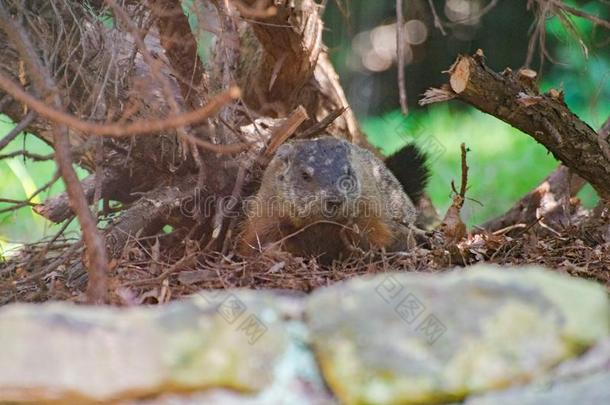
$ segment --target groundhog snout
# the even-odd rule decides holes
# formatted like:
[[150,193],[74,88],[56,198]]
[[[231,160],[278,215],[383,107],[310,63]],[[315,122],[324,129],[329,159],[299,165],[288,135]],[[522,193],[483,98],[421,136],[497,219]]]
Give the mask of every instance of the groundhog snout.
[[323,198],[322,203],[323,204],[323,208],[327,211],[331,211],[339,209],[345,203],[346,199],[345,197],[341,196],[333,196],[331,197]]
[[345,214],[344,209],[349,205],[348,203],[350,199],[349,193],[342,189],[337,187],[332,187],[332,188],[321,190],[320,197],[321,208],[322,214],[326,217],[333,217],[340,216],[342,213]]

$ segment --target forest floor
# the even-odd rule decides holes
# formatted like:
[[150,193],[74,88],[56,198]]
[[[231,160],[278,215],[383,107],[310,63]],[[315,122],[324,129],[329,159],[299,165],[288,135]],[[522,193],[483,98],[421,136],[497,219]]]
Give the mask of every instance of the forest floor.
[[[230,254],[205,253],[193,242],[181,243],[170,234],[160,239],[134,240],[126,247],[122,258],[111,263],[111,303],[117,305],[131,305],[164,303],[206,289],[242,288],[295,290],[307,293],[316,288],[356,276],[392,271],[437,272],[482,262],[504,265],[537,264],[579,277],[595,280],[610,288],[610,243],[600,243],[593,233],[575,227],[560,234],[541,235],[531,229],[512,236],[484,233],[472,235],[448,249],[432,241],[426,248],[418,247],[408,252],[394,253],[370,252],[364,256],[327,266],[320,265],[316,260],[296,257],[280,251],[267,251],[255,258],[244,261]],[[30,245],[18,255],[0,266],[0,305],[12,302],[41,302],[51,300],[66,300],[80,302],[85,301],[86,274],[81,264],[82,248],[78,242],[56,242],[50,252],[47,244]]]

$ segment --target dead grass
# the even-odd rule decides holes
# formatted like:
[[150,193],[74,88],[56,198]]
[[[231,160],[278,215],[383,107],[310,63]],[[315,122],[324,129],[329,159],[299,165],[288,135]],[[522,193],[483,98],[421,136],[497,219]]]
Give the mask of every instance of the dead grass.
[[[560,235],[541,236],[531,230],[523,235],[512,237],[485,234],[473,235],[448,249],[433,240],[427,249],[420,247],[409,252],[393,253],[370,252],[365,255],[328,266],[321,265],[314,259],[299,258],[280,251],[269,251],[246,261],[233,256],[202,252],[196,242],[190,241],[185,244],[177,244],[173,238],[134,240],[127,246],[121,259],[113,261],[111,277],[111,303],[118,305],[161,304],[206,289],[248,288],[292,290],[308,293],[314,289],[356,276],[396,271],[438,272],[460,266],[484,262],[506,265],[540,264],[560,272],[598,281],[610,288],[610,243],[595,243],[588,232],[574,228]],[[41,302],[51,300],[64,300],[83,302],[85,298],[86,274],[81,264],[82,250],[79,243],[58,243],[41,258],[45,244],[27,246],[20,255],[0,266],[0,304],[15,302]]]

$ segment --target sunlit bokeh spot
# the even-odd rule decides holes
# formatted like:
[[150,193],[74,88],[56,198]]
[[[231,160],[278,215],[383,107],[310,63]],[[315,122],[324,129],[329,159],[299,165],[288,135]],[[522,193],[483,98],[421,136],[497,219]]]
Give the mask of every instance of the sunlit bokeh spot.
[[479,21],[478,15],[480,11],[480,2],[476,0],[447,0],[445,7],[445,14],[449,20],[463,24],[470,25],[476,25]]
[[425,24],[420,20],[415,19],[409,21],[405,23],[405,33],[407,42],[412,45],[419,45],[425,42],[428,36],[428,30]]

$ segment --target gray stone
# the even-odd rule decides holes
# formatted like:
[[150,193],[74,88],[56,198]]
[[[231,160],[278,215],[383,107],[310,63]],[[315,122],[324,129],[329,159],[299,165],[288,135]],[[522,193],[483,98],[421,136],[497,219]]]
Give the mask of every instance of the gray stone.
[[265,405],[269,404],[280,405],[304,404],[313,405],[333,405],[337,404],[331,393],[327,390],[321,377],[313,355],[307,348],[307,331],[304,324],[300,321],[293,320],[286,323],[289,339],[289,345],[274,369],[274,378],[272,383],[256,393],[243,393],[221,388],[214,388],[204,391],[185,394],[181,393],[168,393],[150,399],[125,401],[121,403],[127,405],[189,405],[212,404],[235,405]]
[[458,401],[473,393],[497,389],[533,380],[560,362],[573,356],[597,340],[610,334],[610,304],[605,290],[598,284],[531,267],[518,270],[501,269],[491,266],[477,266],[466,270],[437,275],[407,273],[383,275],[367,279],[356,279],[317,291],[308,302],[307,317],[312,334],[313,346],[327,382],[343,403],[352,404],[368,403],[383,404],[434,403],[441,401]]
[[257,393],[242,393],[220,388],[215,388],[200,392],[187,394],[173,393],[164,394],[151,399],[127,401],[120,403],[126,405],[189,405],[212,404],[235,405],[265,405],[269,404],[280,405],[305,404],[310,405],[336,405],[337,403],[322,381],[318,368],[312,353],[306,345],[307,337],[307,331],[304,324],[299,321],[292,321],[287,323],[287,329],[289,337],[289,346],[275,368],[273,382]]
[[610,337],[599,341],[585,353],[577,358],[568,360],[560,364],[549,376],[555,380],[563,380],[574,379],[582,376],[596,374],[596,373],[610,371]]
[[468,399],[464,405],[495,405],[499,404],[506,405],[595,405],[610,404],[610,371],[606,372],[582,376],[574,380],[564,381],[553,384],[548,384],[530,385],[499,392],[490,393],[482,396]]
[[[59,403],[92,403],[107,402],[134,405],[222,403],[252,405],[275,404],[384,404],[435,403],[466,400],[468,404],[608,403],[610,368],[610,307],[606,290],[597,284],[534,268],[515,270],[481,266],[467,270],[434,275],[403,273],[356,279],[316,291],[308,298],[271,291],[236,291],[204,292],[183,301],[157,307],[118,308],[78,306],[66,303],[49,303],[41,305],[11,305],[0,309],[0,402]],[[326,389],[330,386],[338,400]]]
[[587,405],[610,404],[610,336],[598,342],[585,353],[579,357],[567,360],[538,380],[531,384],[502,391],[488,393],[484,395],[472,397],[466,401],[466,405],[486,405],[497,404],[518,405],[522,404],[529,405],[547,404],[562,405],[582,404]]
[[14,305],[0,309],[0,346],[2,350],[2,366],[0,370],[0,398],[7,401],[43,402],[52,400],[83,403],[156,395],[162,392],[183,391],[198,391],[214,387],[224,387],[240,392],[255,394],[270,386],[277,378],[277,368],[286,363],[285,356],[293,356],[283,315],[278,309],[290,304],[270,293],[246,291],[202,294],[191,299],[161,307],[118,308],[77,306],[66,303],[51,303],[43,305]]

